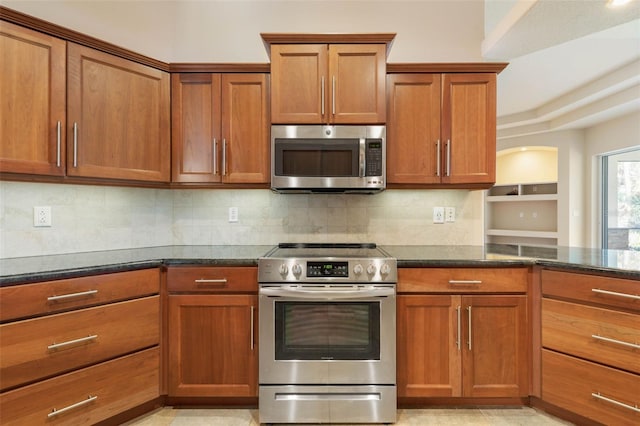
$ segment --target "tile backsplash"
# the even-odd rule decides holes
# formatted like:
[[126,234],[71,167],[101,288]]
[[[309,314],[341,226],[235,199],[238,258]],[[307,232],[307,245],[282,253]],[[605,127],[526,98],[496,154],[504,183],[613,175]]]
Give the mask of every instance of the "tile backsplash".
[[[268,190],[162,189],[130,188],[101,186],[12,182],[1,181],[0,186],[0,258],[101,250],[169,245],[269,245],[284,241],[337,242],[364,241],[387,245],[483,244],[483,210],[482,191],[448,190],[389,190],[373,195],[345,194],[277,194]],[[52,226],[47,228],[33,227],[33,206],[52,206]],[[432,211],[434,206],[452,206],[457,210],[455,223],[433,224]],[[238,207],[238,222],[229,223],[229,207]]]

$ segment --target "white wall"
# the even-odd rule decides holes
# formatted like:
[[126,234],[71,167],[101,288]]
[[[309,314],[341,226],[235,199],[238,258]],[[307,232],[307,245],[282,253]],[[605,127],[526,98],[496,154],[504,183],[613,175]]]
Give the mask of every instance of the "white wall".
[[392,32],[397,33],[388,58],[389,62],[415,62],[482,61],[480,45],[484,35],[484,2],[476,0],[378,1],[262,0],[181,0],[177,1],[93,0],[52,0],[46,1],[4,0],[2,5],[109,42],[166,62],[268,62],[268,56],[260,36],[261,32],[347,33]]
[[[443,190],[421,191],[387,190],[380,194],[366,195],[317,194],[312,195],[276,194],[268,190],[169,190],[12,182],[0,182],[0,258],[166,245],[230,245],[275,244],[279,242],[345,242],[359,241],[390,245],[430,245],[434,244],[473,245],[483,244],[482,205],[482,191]],[[52,206],[52,228],[33,228],[33,206]],[[456,208],[456,223],[432,224],[433,206],[452,206]],[[239,208],[239,223],[228,223],[228,209],[231,205]]]
[[550,182],[556,182],[558,179],[558,158],[557,149],[552,147],[541,147],[529,146],[524,150],[519,149],[513,150],[500,151],[497,153],[496,170],[496,184],[514,184]]

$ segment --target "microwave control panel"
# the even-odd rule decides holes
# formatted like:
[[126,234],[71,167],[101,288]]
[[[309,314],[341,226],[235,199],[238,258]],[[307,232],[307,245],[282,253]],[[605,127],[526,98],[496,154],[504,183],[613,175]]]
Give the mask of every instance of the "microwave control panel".
[[366,151],[365,155],[366,163],[366,167],[365,176],[382,176],[383,172],[383,159],[382,140],[378,139],[367,139],[366,144]]

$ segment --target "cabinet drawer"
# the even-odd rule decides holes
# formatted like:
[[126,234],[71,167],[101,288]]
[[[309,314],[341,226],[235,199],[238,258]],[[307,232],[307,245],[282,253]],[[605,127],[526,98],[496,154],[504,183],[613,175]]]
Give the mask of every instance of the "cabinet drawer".
[[171,267],[168,269],[167,284],[168,292],[202,292],[206,293],[217,292],[257,292],[258,288],[257,279],[257,267]]
[[548,270],[543,270],[541,274],[543,295],[569,299],[614,307],[626,308],[640,312],[640,281],[634,280],[615,278]]
[[612,366],[640,373],[640,319],[638,315],[549,299],[542,299],[542,345],[546,347]]
[[159,293],[159,268],[116,273],[13,286],[0,288],[0,321],[29,317],[132,298]]
[[159,397],[159,349],[156,347],[81,370],[17,389],[0,395],[0,409],[3,425],[90,425]]
[[434,292],[457,293],[475,293],[492,292],[523,293],[527,292],[528,274],[528,268],[398,268],[398,292]]
[[158,344],[160,319],[158,295],[145,298],[117,303],[27,320],[0,325],[0,388],[5,389],[95,363]]
[[636,425],[640,423],[640,409],[636,408],[640,405],[640,376],[546,350],[542,350],[542,397],[544,401],[602,423],[610,425]]

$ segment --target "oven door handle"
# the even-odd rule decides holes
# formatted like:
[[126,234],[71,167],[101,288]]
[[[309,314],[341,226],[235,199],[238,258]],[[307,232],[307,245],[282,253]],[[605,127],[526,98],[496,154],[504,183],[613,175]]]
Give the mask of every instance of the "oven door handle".
[[331,290],[325,288],[314,290],[287,287],[283,288],[261,288],[258,294],[273,297],[295,297],[303,299],[337,300],[358,299],[369,297],[387,297],[396,295],[394,287],[375,287],[371,286],[361,287],[353,287],[349,286],[348,289],[342,290],[331,289]]

